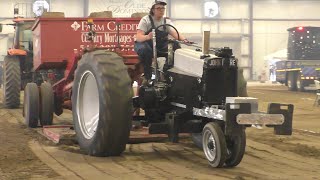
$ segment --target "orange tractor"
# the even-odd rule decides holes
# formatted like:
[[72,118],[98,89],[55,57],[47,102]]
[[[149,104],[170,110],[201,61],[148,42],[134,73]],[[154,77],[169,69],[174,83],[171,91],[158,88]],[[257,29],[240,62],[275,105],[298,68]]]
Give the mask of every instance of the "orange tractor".
[[12,47],[7,51],[7,54],[4,59],[3,70],[3,102],[6,107],[11,108],[15,108],[19,107],[20,103],[20,90],[23,90],[25,86],[28,82],[33,82],[34,78],[33,73],[33,52],[32,31],[32,27],[34,23],[35,19],[15,18],[12,24],[7,24],[15,27],[14,39]]

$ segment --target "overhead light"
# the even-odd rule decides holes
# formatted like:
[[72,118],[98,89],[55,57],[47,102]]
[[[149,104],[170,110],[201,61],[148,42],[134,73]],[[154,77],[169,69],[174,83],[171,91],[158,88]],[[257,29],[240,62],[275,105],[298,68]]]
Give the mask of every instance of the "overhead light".
[[299,31],[303,31],[304,29],[304,27],[300,26],[296,29]]

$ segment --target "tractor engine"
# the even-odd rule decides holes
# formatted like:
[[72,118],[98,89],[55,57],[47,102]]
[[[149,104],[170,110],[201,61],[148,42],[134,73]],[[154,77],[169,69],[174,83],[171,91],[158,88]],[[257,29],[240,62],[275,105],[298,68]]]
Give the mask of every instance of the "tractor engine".
[[232,54],[232,50],[228,48],[214,49],[214,54],[204,55],[199,51],[188,49],[179,49],[174,52],[174,65],[163,72],[161,81],[157,81],[153,82],[153,85],[146,86],[142,86],[139,91],[139,101],[140,107],[144,109],[146,119],[150,122],[160,122],[165,119],[165,113],[174,111],[178,113],[192,112],[194,107],[199,109],[213,105],[225,105],[225,101],[226,97],[233,97],[237,96],[237,60]]
[[224,105],[226,97],[232,97],[237,96],[237,60],[232,55],[232,50],[228,48],[223,48],[215,50],[214,54],[204,56],[202,53],[194,50],[186,49],[179,49],[175,51],[174,67],[168,70],[169,81],[170,86],[169,93],[173,105],[186,107],[187,109],[195,107],[199,107],[211,105]]

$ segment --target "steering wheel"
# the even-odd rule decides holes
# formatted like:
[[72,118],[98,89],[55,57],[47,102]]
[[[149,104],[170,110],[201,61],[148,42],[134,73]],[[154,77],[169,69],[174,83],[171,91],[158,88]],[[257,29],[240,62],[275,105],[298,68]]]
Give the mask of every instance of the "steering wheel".
[[[178,36],[177,40],[181,39],[180,38],[179,32],[178,31],[173,25],[169,24],[164,24],[160,25],[154,29],[157,30],[155,31],[159,30],[160,27],[168,26],[173,28],[176,32]],[[158,49],[156,50],[160,53],[168,54],[166,53],[168,53],[168,49],[164,51],[161,51],[165,48],[167,48],[167,46],[165,47],[161,47]],[[157,36],[156,38],[158,38]]]

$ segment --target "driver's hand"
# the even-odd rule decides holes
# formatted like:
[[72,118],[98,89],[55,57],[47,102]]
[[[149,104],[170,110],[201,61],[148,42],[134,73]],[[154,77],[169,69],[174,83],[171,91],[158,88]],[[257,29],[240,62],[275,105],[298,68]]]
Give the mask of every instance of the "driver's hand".
[[189,41],[187,38],[183,40],[183,43],[189,44],[193,44],[193,42]]
[[151,40],[153,37],[153,33],[151,32],[146,36],[148,36],[148,40]]

